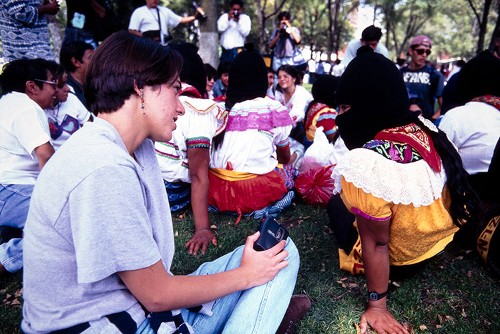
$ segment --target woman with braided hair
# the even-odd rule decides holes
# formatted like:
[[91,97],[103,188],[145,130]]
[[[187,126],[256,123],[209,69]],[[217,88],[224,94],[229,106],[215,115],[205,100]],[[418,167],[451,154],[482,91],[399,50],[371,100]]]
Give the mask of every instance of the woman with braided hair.
[[464,169],[459,155],[445,134],[428,121],[409,110],[408,95],[402,78],[394,64],[368,47],[361,47],[357,57],[349,64],[340,80],[337,92],[339,111],[336,121],[341,136],[349,150],[331,174],[335,181],[334,195],[329,204],[328,213],[338,241],[341,268],[354,274],[365,274],[367,280],[368,300],[367,308],[361,317],[361,332],[366,333],[369,326],[378,333],[409,333],[387,310],[388,278],[400,278],[414,272],[430,259],[440,253],[450,243],[461,226],[476,219],[477,207],[475,194],[468,182],[468,175]]

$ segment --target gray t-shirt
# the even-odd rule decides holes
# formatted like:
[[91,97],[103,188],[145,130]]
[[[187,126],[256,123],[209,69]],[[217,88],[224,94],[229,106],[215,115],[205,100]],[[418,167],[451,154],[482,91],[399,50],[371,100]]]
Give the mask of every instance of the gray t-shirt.
[[49,161],[40,174],[32,196],[30,210],[26,224],[24,242],[24,302],[22,328],[26,333],[47,332],[70,327],[83,322],[97,320],[106,315],[128,310],[138,324],[145,318],[138,302],[119,279],[117,272],[144,268],[152,265],[161,259],[169,271],[174,251],[173,231],[169,207],[152,142],[147,140],[135,151],[137,162],[130,156],[117,132],[112,125],[98,117],[93,123],[87,123],[68,140]]

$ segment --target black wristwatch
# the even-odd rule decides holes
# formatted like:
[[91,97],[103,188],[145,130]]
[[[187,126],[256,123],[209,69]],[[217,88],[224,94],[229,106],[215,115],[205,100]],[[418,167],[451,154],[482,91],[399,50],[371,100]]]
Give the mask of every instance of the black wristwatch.
[[386,296],[387,296],[388,292],[388,290],[383,293],[378,293],[374,291],[369,292],[368,295],[369,299],[373,301],[376,301],[381,299]]

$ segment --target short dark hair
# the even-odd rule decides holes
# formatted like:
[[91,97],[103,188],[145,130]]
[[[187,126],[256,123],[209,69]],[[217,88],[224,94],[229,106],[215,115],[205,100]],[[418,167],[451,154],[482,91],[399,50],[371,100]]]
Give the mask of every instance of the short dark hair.
[[203,62],[201,58],[198,54],[198,50],[197,46],[191,43],[179,42],[180,43],[171,44],[171,48],[176,51],[179,52],[183,59],[183,65],[182,69],[180,73],[180,80],[185,83],[189,84],[197,89],[201,96],[204,96],[206,92],[206,79],[205,70]]
[[206,78],[210,80],[211,79],[216,79],[217,74],[217,70],[211,65],[207,63],[205,63],[204,66],[206,77]]
[[232,7],[234,5],[239,5],[243,8],[244,6],[243,1],[239,0],[231,0],[230,3],[230,7]]
[[295,67],[291,65],[283,65],[278,68],[277,73],[279,73],[279,71],[283,71],[287,73],[291,76],[296,79],[295,85],[300,85],[302,82],[303,76],[301,71],[300,71]]
[[43,88],[43,83],[35,80],[47,80],[47,71],[52,72],[49,68],[49,61],[39,58],[37,59],[24,59],[14,60],[4,65],[3,71],[0,77],[0,81],[2,89],[2,93],[5,94],[13,92],[26,93],[26,81],[33,81],[39,88]]
[[223,75],[221,74],[227,73],[229,72],[229,68],[231,64],[231,62],[221,62],[218,67],[217,70],[217,77],[219,78]]
[[382,36],[382,32],[381,28],[371,25],[364,29],[362,32],[361,40],[366,41],[378,41],[380,40]]
[[106,39],[97,49],[89,66],[84,87],[84,94],[91,111],[95,114],[100,112],[110,113],[119,109],[129,97],[136,93],[134,89],[134,82],[140,89],[146,86],[157,87],[162,84],[172,85],[178,77],[182,67],[182,57],[176,52],[154,41],[136,36],[125,31],[115,33]]
[[60,56],[60,64],[64,67],[67,72],[73,73],[76,69],[72,61],[73,56],[78,61],[82,62],[84,54],[86,50],[93,50],[92,45],[81,41],[75,41],[66,43],[61,47]]
[[291,19],[291,15],[289,11],[284,11],[280,12],[277,16],[277,21],[279,22],[284,17],[287,19],[285,20],[289,20]]

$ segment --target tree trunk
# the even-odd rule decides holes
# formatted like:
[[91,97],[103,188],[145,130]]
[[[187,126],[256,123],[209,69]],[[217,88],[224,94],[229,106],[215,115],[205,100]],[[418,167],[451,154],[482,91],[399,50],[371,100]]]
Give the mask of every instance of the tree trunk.
[[208,63],[215,68],[217,68],[219,64],[219,41],[217,27],[217,21],[218,17],[217,8],[217,0],[202,0],[201,5],[207,15],[207,19],[203,21],[200,21],[199,53],[204,63]]
[[330,52],[334,51],[337,56],[340,48],[340,36],[342,29],[341,25],[339,22],[339,17],[341,5],[342,0],[336,0],[334,1],[333,22],[333,28],[335,32],[333,35],[333,39],[331,43],[331,47],[329,50]]
[[[257,48],[260,52],[264,52],[266,49],[266,44],[265,27],[266,21],[265,12],[265,8],[263,8],[263,5],[261,0],[257,1],[256,0],[257,10],[258,22],[260,23],[258,29],[258,35]],[[265,5],[266,1],[265,3],[264,1],[264,7]]]
[[478,54],[483,50],[484,46],[485,36],[487,29],[488,18],[489,12],[491,6],[492,0],[485,0],[483,9],[482,18],[480,22],[479,23],[479,35],[476,53]]
[[497,18],[493,32],[492,37],[489,44],[489,50],[494,50],[496,41],[495,34],[498,36],[500,35],[500,0],[498,0],[497,3]]
[[56,61],[59,60],[59,56],[61,48],[64,35],[64,28],[62,24],[58,19],[57,15],[46,15],[48,29],[52,43],[52,46]]

